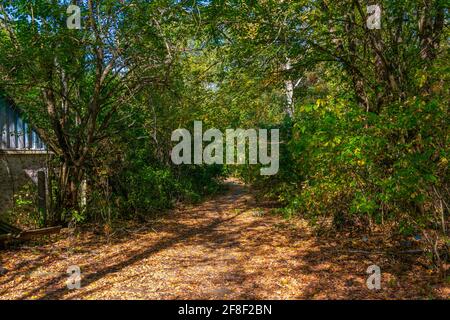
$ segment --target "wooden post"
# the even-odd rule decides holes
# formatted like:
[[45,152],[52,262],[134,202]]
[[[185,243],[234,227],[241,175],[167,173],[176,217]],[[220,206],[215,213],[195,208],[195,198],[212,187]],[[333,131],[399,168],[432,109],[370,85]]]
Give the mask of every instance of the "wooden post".
[[87,181],[85,178],[81,183],[81,205],[83,209],[86,209],[87,203]]
[[38,209],[40,216],[40,220],[43,225],[45,225],[47,221],[47,216],[46,218],[47,213],[46,198],[46,178],[45,171],[40,170],[42,171],[38,171]]

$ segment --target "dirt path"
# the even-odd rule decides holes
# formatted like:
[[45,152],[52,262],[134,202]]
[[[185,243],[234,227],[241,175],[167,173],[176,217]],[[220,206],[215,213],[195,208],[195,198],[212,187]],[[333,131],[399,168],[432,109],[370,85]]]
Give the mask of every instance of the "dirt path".
[[[117,234],[110,241],[96,234],[84,232],[74,238],[63,234],[56,240],[43,245],[17,248],[1,252],[4,265],[9,271],[4,275],[0,275],[0,299],[227,299],[330,299],[355,298],[364,299],[379,298],[449,298],[449,288],[437,283],[426,270],[413,262],[408,264],[393,261],[382,255],[360,255],[348,252],[341,239],[321,239],[314,236],[307,225],[301,221],[290,222],[268,214],[269,209],[257,207],[253,196],[242,184],[230,183],[227,192],[199,205],[180,209],[156,221],[135,227]],[[368,290],[365,283],[368,276],[364,271],[372,264],[380,265],[382,272],[382,290],[376,292]],[[70,265],[80,265],[82,273],[81,290],[68,290],[66,286],[67,275],[66,270]]]

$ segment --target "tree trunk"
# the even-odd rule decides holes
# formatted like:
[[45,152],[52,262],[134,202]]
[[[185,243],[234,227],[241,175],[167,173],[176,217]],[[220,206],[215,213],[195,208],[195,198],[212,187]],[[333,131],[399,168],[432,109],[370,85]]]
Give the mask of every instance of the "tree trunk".
[[[289,118],[292,118],[294,114],[294,84],[292,80],[293,79],[288,78],[285,82],[286,98],[286,104],[285,111]],[[287,58],[287,62],[283,65],[283,69],[288,72],[292,69],[289,58]]]

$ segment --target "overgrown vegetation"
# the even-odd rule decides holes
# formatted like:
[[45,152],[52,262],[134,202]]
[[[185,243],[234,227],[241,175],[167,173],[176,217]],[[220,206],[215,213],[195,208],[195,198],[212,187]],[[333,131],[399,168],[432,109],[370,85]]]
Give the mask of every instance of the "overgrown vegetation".
[[[114,219],[141,217],[172,206],[177,201],[194,201],[217,190],[219,178],[226,172],[222,166],[175,166],[170,162],[171,134],[174,129],[192,127],[193,120],[202,120],[205,126],[220,128],[280,128],[282,137],[280,171],[277,175],[262,177],[255,165],[232,168],[234,173],[283,205],[282,212],[289,216],[301,215],[316,223],[328,219],[336,229],[355,228],[366,233],[389,226],[391,232],[408,236],[422,235],[429,243],[430,251],[441,268],[449,248],[448,223],[450,191],[448,163],[450,155],[448,8],[445,0],[415,1],[376,1],[382,10],[381,29],[368,29],[367,1],[352,0],[340,1],[151,1],[25,1],[2,1],[0,8],[0,84],[4,90],[28,115],[55,154],[53,223],[94,220],[110,222]],[[69,2],[82,7],[82,30],[71,30],[66,27],[66,9]]]

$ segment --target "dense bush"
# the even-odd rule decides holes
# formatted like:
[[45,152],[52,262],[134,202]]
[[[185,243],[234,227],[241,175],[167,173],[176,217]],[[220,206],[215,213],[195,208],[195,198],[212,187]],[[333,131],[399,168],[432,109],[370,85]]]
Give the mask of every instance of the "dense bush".
[[175,168],[167,167],[156,167],[143,163],[141,167],[138,163],[133,163],[133,167],[125,170],[122,174],[123,179],[120,187],[122,190],[120,196],[123,200],[124,210],[129,210],[138,213],[144,213],[148,214],[157,210],[171,208],[177,201],[194,202],[198,202],[205,195],[213,193],[219,188],[218,180],[216,180],[221,174],[221,169],[217,167],[202,166],[185,168],[181,174]]
[[284,212],[290,215],[298,213],[316,220],[322,217],[332,217],[335,227],[354,226],[367,228],[373,223],[393,222],[401,233],[409,234],[429,228],[443,229],[445,207],[450,195],[448,162],[449,154],[449,112],[446,104],[438,100],[422,101],[416,98],[402,105],[392,105],[379,115],[365,112],[344,100],[319,100],[316,104],[302,106],[294,122],[284,127],[285,137],[280,165],[281,171],[277,177],[260,179],[255,174],[256,183],[267,186],[267,179],[271,181],[267,194],[276,197],[285,204]]

